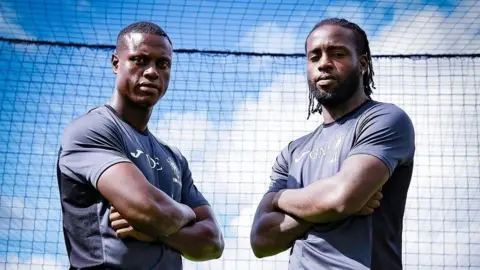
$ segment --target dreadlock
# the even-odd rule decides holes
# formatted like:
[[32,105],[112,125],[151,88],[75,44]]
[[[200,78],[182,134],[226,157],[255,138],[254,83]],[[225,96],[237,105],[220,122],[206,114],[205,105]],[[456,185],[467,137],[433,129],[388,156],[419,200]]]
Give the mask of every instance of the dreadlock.
[[[344,19],[336,18],[330,18],[321,21],[315,25],[308,35],[306,41],[313,31],[320,27],[324,25],[337,25],[351,30],[354,32],[356,49],[359,55],[366,55],[368,63],[368,68],[363,74],[363,78],[364,92],[369,99],[372,93],[373,93],[372,88],[375,89],[373,78],[374,73],[373,68],[371,54],[368,41],[367,36],[364,30],[360,28],[357,24],[350,22]],[[322,108],[320,103],[314,104],[315,97],[311,90],[309,92],[309,96],[308,115],[307,120],[313,113],[317,112],[321,113]],[[306,42],[305,43],[305,51],[306,49]]]

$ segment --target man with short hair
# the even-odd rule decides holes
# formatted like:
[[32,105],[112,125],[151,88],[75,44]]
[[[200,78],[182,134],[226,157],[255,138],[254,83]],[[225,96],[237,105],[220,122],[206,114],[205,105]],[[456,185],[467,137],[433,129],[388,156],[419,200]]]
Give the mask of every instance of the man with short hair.
[[154,106],[165,94],[169,84],[172,61],[172,44],[168,36],[158,25],[148,22],[139,22],[127,26],[118,34],[116,50],[111,59],[112,68],[116,76],[115,90],[108,104],[93,109],[68,124],[61,139],[57,168],[57,175],[62,208],[64,236],[71,269],[143,269],[182,270],[182,255],[190,260],[203,261],[221,257],[224,246],[223,238],[211,207],[193,182],[187,160],[176,148],[169,146],[154,136],[148,129],[148,123]]
[[292,247],[288,269],[387,269],[391,270],[402,269],[402,227],[407,193],[412,176],[415,147],[415,135],[412,123],[407,114],[397,106],[372,100],[373,74],[371,55],[366,34],[359,26],[343,19],[332,18],[322,21],[313,28],[306,40],[307,74],[310,96],[308,115],[317,112],[322,114],[324,121],[316,130],[291,142],[282,150],[273,167],[270,187],[260,203],[254,218],[251,234],[251,244],[256,257],[272,256]]

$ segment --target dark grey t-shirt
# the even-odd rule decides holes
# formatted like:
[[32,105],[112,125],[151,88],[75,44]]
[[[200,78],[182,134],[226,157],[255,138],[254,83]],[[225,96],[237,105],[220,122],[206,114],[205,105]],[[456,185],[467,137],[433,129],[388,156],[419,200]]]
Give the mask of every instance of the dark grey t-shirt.
[[353,269],[402,269],[401,255],[402,227],[406,197],[412,174],[413,160],[415,150],[413,125],[407,114],[395,105],[373,101],[369,101],[335,122],[321,126],[311,133],[291,142],[282,150],[273,167],[269,192],[275,192],[287,188],[302,188],[316,181],[335,175],[340,169],[343,162],[350,156],[358,154],[368,154],[376,157],[385,163],[388,168],[390,176],[382,190],[384,197],[379,208],[371,216],[352,216],[340,221],[317,225],[301,239],[296,240],[292,248],[289,265],[289,269]]
[[72,269],[88,268],[99,269],[140,269],[177,270],[182,269],[182,258],[180,253],[161,243],[145,243],[132,238],[122,240],[117,237],[108,220],[110,204],[95,188],[101,174],[109,167],[120,162],[131,162],[139,168],[149,182],[179,202],[194,208],[208,203],[193,183],[187,161],[177,149],[166,145],[149,132],[140,133],[120,118],[110,106],[101,106],[90,111],[68,124],[62,137],[57,166],[57,176],[63,214],[63,230],[68,254]]

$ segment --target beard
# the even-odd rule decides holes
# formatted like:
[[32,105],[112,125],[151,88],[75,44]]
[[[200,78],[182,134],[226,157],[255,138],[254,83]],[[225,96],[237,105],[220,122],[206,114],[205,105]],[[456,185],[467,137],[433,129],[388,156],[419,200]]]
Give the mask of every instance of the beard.
[[310,94],[318,103],[326,107],[334,106],[342,103],[346,101],[352,97],[356,92],[358,88],[360,81],[360,71],[355,70],[350,73],[347,78],[339,83],[337,87],[327,92],[323,90],[316,87],[316,82],[312,83],[309,79],[308,83]]

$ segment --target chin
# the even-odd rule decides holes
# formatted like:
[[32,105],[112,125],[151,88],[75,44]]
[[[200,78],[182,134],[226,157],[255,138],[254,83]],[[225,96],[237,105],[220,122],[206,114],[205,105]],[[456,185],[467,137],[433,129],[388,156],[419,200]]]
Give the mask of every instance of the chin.
[[137,97],[132,101],[138,106],[147,109],[155,106],[159,99],[152,97]]
[[338,87],[338,85],[336,84],[331,84],[327,85],[321,85],[317,86],[317,90],[319,90],[321,92],[328,93],[332,93],[336,91]]

